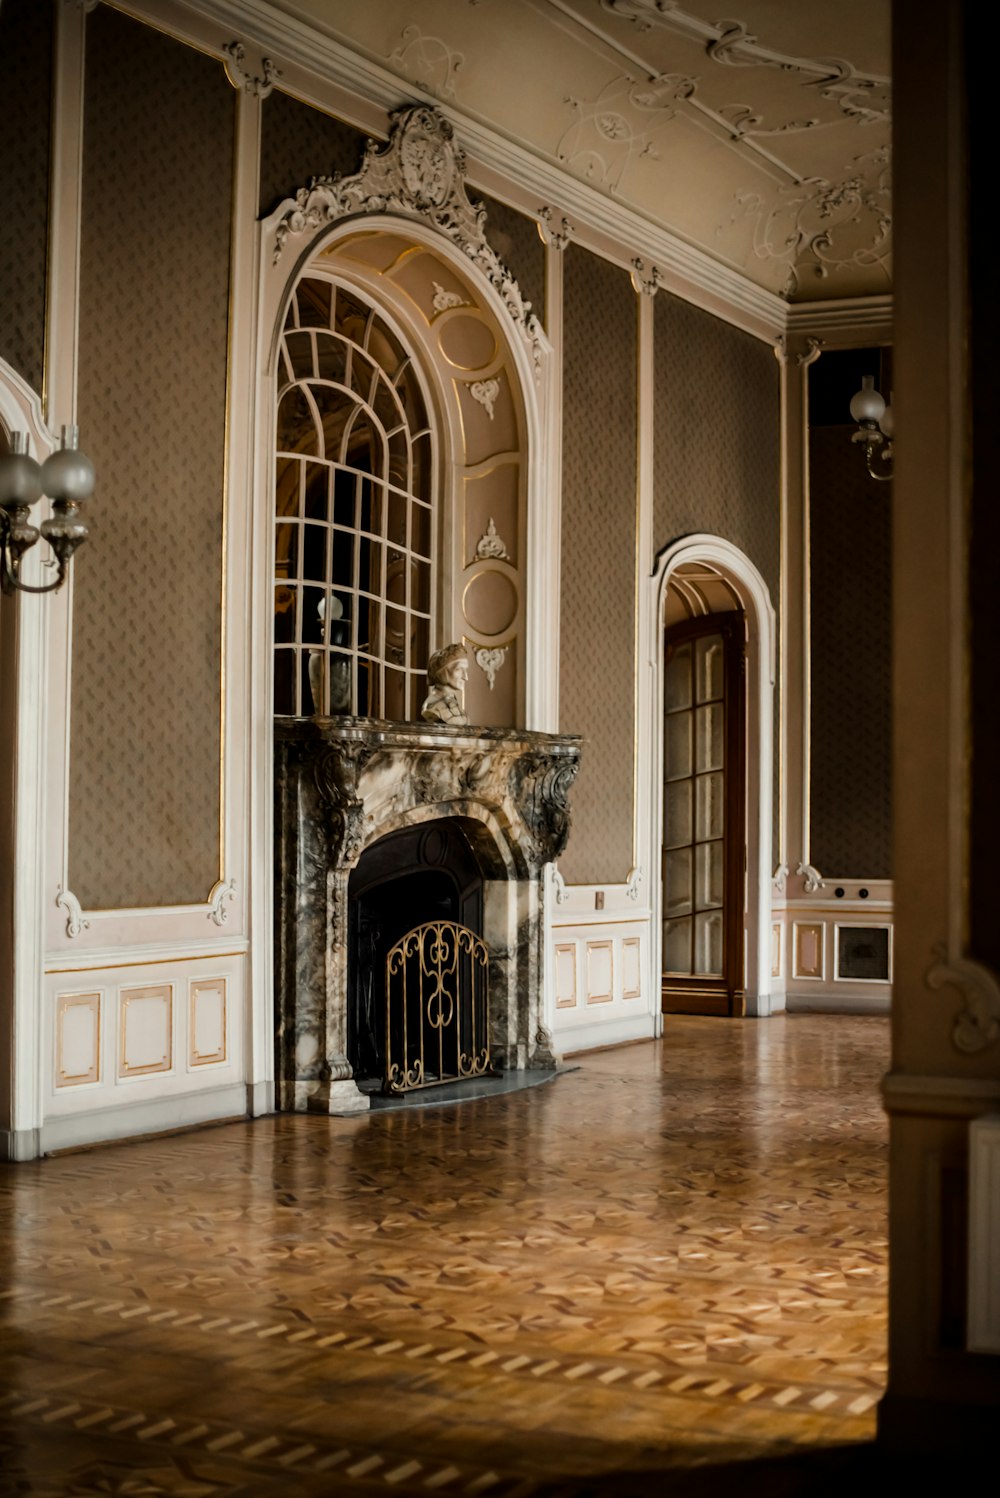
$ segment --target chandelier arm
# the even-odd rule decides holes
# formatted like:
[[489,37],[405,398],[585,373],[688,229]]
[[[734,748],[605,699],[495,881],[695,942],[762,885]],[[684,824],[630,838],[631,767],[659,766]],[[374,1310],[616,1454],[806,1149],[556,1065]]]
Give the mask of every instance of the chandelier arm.
[[56,579],[48,584],[36,585],[24,584],[19,577],[19,562],[9,558],[9,523],[7,515],[0,511],[0,592],[9,597],[18,591],[31,594],[43,594],[55,591],[62,585],[66,578],[66,562],[60,559],[58,563],[58,573]]
[[872,448],[866,447],[866,454],[867,468],[870,476],[875,480],[879,482],[890,482],[893,477],[893,471],[878,473],[872,463]]

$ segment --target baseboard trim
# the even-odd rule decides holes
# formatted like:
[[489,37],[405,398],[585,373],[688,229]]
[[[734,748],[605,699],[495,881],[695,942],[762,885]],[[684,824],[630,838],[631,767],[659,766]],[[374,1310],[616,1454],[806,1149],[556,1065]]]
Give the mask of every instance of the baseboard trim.
[[655,1016],[647,1014],[567,1026],[554,1031],[554,1045],[559,1057],[578,1054],[589,1050],[621,1044],[636,1040],[651,1039],[655,1036]]
[[45,1120],[40,1131],[40,1153],[45,1154],[74,1147],[153,1135],[224,1120],[246,1118],[248,1111],[247,1087],[244,1082],[216,1088],[148,1101],[135,1102],[89,1112],[75,1113]]
[[272,1114],[276,1111],[275,1104],[275,1081],[259,1081],[246,1084],[246,1102],[247,1112],[250,1117],[257,1117]]
[[891,1012],[891,996],[887,994],[870,995],[866,994],[806,994],[789,992],[786,996],[786,1009],[788,1013],[864,1015],[881,1015],[888,1016]]
[[41,1154],[40,1131],[36,1128],[15,1130],[9,1129],[0,1129],[0,1162],[25,1162],[36,1158]]

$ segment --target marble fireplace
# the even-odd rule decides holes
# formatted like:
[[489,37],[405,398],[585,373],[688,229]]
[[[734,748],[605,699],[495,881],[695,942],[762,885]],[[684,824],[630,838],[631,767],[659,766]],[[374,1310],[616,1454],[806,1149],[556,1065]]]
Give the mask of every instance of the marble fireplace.
[[568,794],[579,765],[579,738],[506,729],[316,717],[275,720],[275,797],[277,1090],[280,1108],[342,1114],[366,1110],[370,1099],[359,1087],[355,1069],[369,1070],[377,1061],[377,1043],[363,1029],[364,963],[373,959],[359,902],[376,886],[390,891],[383,904],[413,909],[415,921],[436,917],[454,890],[452,917],[478,930],[488,948],[492,1063],[499,1068],[552,1068],[556,1063],[543,1009],[545,865],[561,854],[569,834]]

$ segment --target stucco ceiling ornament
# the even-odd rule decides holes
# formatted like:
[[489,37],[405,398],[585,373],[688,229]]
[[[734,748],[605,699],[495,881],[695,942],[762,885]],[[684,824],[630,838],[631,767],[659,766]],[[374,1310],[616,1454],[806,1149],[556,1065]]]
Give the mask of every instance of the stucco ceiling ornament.
[[432,281],[434,292],[432,303],[435,310],[439,312],[470,305],[458,292],[446,290],[438,281]]
[[399,44],[388,57],[388,61],[408,77],[420,88],[441,98],[453,98],[456,91],[456,77],[465,64],[465,54],[450,48],[446,42],[437,36],[423,33],[417,24],[410,24],[401,31]]
[[[838,58],[811,58],[785,53],[758,40],[741,20],[729,19],[709,23],[683,10],[675,0],[601,0],[604,10],[619,18],[630,21],[640,33],[662,28],[703,46],[706,56],[716,64],[737,68],[769,68],[802,75],[805,85],[816,88],[823,98],[838,105],[842,113],[862,124],[887,123],[890,117],[889,97],[890,81],[886,76],[862,73],[847,60]],[[796,129],[812,128],[814,121],[782,127]]]
[[297,192],[276,226],[273,263],[277,265],[289,237],[322,229],[349,215],[403,214],[418,217],[448,237],[488,280],[531,349],[536,377],[540,377],[542,349],[541,324],[522,294],[516,280],[486,240],[486,210],[481,202],[469,200],[465,182],[467,158],[455,142],[452,125],[434,106],[418,105],[401,108],[390,115],[390,135],[386,145],[369,139],[359,171],[351,176],[319,176]]
[[591,101],[568,96],[564,101],[576,111],[577,117],[564,133],[557,146],[557,158],[570,169],[614,192],[618,189],[625,171],[632,159],[647,157],[658,160],[657,133],[678,116],[679,106],[694,96],[698,80],[682,74],[671,73],[639,80],[627,74],[615,78]]
[[736,206],[727,223],[717,226],[717,235],[729,231],[743,217],[753,224],[753,253],[757,258],[783,261],[788,269],[782,293],[789,297],[798,291],[806,274],[820,279],[856,266],[881,267],[889,288],[892,220],[891,205],[891,159],[889,147],[854,157],[840,179],[809,178],[778,189],[776,196],[765,198],[758,192],[745,191],[735,194]]

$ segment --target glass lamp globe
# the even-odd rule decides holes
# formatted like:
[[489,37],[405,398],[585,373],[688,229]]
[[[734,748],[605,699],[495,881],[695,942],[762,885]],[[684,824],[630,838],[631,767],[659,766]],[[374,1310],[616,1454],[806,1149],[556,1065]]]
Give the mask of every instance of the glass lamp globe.
[[11,452],[0,455],[0,504],[6,507],[31,505],[38,500],[43,491],[40,464],[25,451],[24,433],[14,432],[11,438]]
[[54,500],[77,502],[87,499],[94,491],[95,474],[92,462],[77,446],[78,432],[76,426],[64,426],[62,430],[62,446],[47,458],[41,469],[41,479],[44,492]]
[[884,399],[874,387],[874,376],[863,376],[862,388],[855,394],[850,403],[850,414],[856,423],[880,423],[887,408]]

